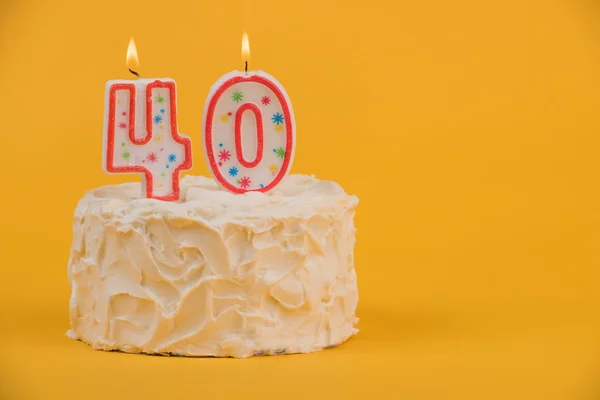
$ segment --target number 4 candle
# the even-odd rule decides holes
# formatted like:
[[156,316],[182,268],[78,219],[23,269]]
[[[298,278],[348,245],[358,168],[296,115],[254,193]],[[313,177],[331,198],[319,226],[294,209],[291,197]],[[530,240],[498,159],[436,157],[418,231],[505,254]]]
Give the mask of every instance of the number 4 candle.
[[[139,78],[135,81],[115,80],[107,82],[105,97],[105,113],[103,149],[103,168],[108,173],[139,173],[142,177],[143,195],[148,198],[170,201],[178,200],[180,195],[179,182],[180,171],[190,169],[192,165],[191,141],[188,137],[180,134],[177,129],[176,94],[176,85],[172,79],[140,79],[139,74],[131,69],[129,70]],[[137,63],[137,54],[133,40],[131,38],[127,53],[127,65],[133,62]]]
[[245,72],[235,71],[223,76],[211,87],[205,107],[203,126],[204,130],[203,147],[212,176],[225,188],[235,193],[244,193],[248,191],[256,191],[265,192],[275,187],[288,173],[293,162],[295,143],[295,124],[293,111],[290,100],[281,84],[269,75],[261,71],[247,71],[248,60],[250,52],[247,36],[245,32],[242,41],[242,57],[246,64]]

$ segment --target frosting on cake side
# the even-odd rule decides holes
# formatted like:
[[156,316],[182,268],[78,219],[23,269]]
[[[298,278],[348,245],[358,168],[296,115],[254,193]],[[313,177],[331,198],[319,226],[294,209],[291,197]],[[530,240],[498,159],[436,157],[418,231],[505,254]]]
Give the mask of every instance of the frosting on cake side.
[[338,184],[300,175],[289,175],[278,187],[267,193],[251,192],[241,195],[233,194],[218,187],[213,180],[203,177],[185,176],[181,183],[183,202],[165,202],[141,198],[141,185],[137,183],[101,187],[87,193],[79,203],[75,213],[71,254],[68,270],[71,287],[69,338],[83,340],[97,349],[181,355],[249,357],[258,354],[311,352],[341,343],[357,332],[355,313],[358,297],[353,257],[355,234],[353,219],[358,199],[345,193]]

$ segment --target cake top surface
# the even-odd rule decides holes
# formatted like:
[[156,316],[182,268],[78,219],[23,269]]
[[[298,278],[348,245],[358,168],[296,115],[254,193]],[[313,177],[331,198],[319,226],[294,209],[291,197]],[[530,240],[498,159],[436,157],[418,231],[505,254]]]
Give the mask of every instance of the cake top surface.
[[250,192],[243,194],[234,194],[222,188],[211,178],[187,175],[181,179],[181,202],[166,202],[158,200],[142,198],[141,182],[104,186],[89,191],[79,203],[75,215],[81,217],[92,212],[98,212],[106,216],[117,216],[127,219],[150,213],[166,214],[188,218],[198,217],[213,223],[238,222],[269,218],[284,218],[296,216],[306,218],[318,214],[339,212],[344,209],[354,208],[358,203],[358,197],[346,193],[340,185],[332,181],[320,180],[312,176],[302,175],[288,175],[277,187],[266,193]]

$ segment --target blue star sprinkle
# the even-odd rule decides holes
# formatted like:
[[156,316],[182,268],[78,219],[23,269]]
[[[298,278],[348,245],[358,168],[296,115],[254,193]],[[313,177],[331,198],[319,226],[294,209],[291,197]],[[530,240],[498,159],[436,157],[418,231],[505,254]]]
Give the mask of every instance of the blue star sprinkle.
[[174,154],[169,154],[168,159],[169,163],[170,161],[171,163],[176,161],[176,155]]
[[229,172],[230,177],[231,176],[236,176],[238,173],[238,169],[235,167],[231,167],[228,172]]
[[276,124],[278,125],[283,123],[284,119],[283,115],[280,113],[275,113],[274,115],[273,113],[272,121]]
[[162,122],[163,121],[163,117],[159,115],[154,116],[154,120],[153,118],[154,123],[158,124]]

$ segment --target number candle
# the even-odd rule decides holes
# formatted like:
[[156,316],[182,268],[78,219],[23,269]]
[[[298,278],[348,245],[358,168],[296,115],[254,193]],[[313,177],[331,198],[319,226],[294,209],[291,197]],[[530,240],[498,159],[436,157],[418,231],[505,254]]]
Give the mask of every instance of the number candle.
[[293,161],[295,146],[295,124],[292,106],[289,98],[282,85],[269,75],[261,71],[246,71],[250,52],[247,35],[244,33],[242,40],[242,58],[246,65],[245,72],[235,71],[223,76],[211,87],[205,107],[203,125],[204,133],[203,144],[205,156],[212,175],[219,184],[234,193],[244,193],[248,191],[266,192],[272,189],[288,174]]
[[[103,152],[103,167],[106,173],[139,173],[142,178],[143,195],[148,198],[170,201],[178,201],[180,192],[179,185],[180,171],[190,169],[192,165],[191,141],[188,137],[179,133],[177,128],[176,95],[176,85],[172,79],[140,79],[138,72],[128,69],[139,78],[135,81],[123,80],[107,81],[105,95],[105,110]],[[138,63],[136,48],[132,37],[127,52],[127,64]]]

